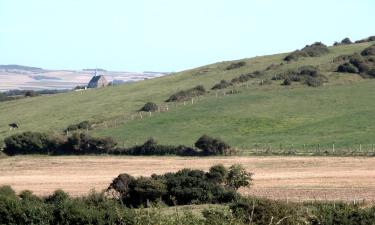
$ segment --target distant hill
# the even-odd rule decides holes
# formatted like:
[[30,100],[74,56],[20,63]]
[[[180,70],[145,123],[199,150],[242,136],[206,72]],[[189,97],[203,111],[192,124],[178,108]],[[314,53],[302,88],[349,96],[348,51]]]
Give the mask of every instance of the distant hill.
[[23,66],[21,65],[11,64],[9,65],[0,65],[0,70],[10,72],[23,71],[27,71],[35,73],[40,73],[45,71],[44,69],[37,67]]

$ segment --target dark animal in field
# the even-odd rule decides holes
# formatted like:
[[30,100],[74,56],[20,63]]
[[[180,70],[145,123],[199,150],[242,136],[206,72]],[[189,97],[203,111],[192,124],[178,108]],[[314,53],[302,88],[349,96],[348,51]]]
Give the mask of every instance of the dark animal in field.
[[11,123],[10,125],[9,123],[9,128],[10,130],[14,129],[18,129],[19,128],[17,124],[15,123]]

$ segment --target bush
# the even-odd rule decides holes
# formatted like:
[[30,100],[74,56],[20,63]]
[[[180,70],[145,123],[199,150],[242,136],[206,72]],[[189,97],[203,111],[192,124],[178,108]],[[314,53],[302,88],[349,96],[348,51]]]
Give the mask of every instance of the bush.
[[291,85],[292,83],[290,78],[286,78],[285,80],[284,78],[284,82],[283,80],[282,85],[287,86]]
[[256,78],[255,77],[252,73],[246,73],[248,74],[243,74],[238,77],[232,79],[231,82],[233,84],[239,83],[243,83],[248,81],[252,78]]
[[348,73],[359,73],[359,71],[353,64],[349,63],[345,63],[343,64],[338,66],[337,71],[337,72]]
[[143,145],[139,145],[126,149],[117,149],[110,152],[113,154],[117,154],[122,155],[120,154],[129,155],[170,155],[191,156],[197,156],[201,153],[192,148],[181,145],[176,147],[177,146],[162,145],[158,144],[157,141],[152,138],[148,139]]
[[344,38],[340,43],[336,42],[335,41],[334,46],[343,45],[348,45],[354,43],[348,38]]
[[208,155],[221,155],[230,153],[231,149],[231,148],[228,144],[223,141],[222,140],[213,138],[206,135],[203,135],[195,142],[195,146],[203,151],[203,154]]
[[154,112],[158,110],[158,105],[152,102],[148,102],[139,110],[141,111],[150,112]]
[[226,177],[226,186],[227,186],[232,189],[237,190],[241,187],[248,187],[251,185],[252,179],[252,175],[254,174],[247,172],[240,164],[236,164],[234,165],[233,165],[229,168],[228,173]]
[[169,205],[180,205],[196,203],[224,203],[233,201],[237,196],[235,191],[222,185],[224,183],[226,178],[224,173],[227,169],[220,166],[215,166],[210,169],[210,172],[206,173],[204,171],[200,170],[183,169],[174,173],[167,173],[163,175],[153,175],[150,177],[145,177],[135,178],[127,174],[122,174],[115,178],[106,191],[114,191],[118,194],[118,198],[125,204],[135,207],[144,206],[149,206],[148,203],[153,203],[162,201]]
[[363,224],[372,224],[375,220],[375,207],[367,208],[363,208],[357,205],[353,205],[342,203],[315,203],[312,208],[313,208],[312,212],[314,216],[309,217],[309,224],[316,225],[320,224],[331,225],[342,225]]
[[35,92],[36,91],[31,90],[29,90],[25,92],[24,96],[27,97],[34,97],[39,95]]
[[212,87],[212,90],[220,89],[224,89],[229,87],[233,85],[229,82],[225,80],[221,80],[220,83],[216,84]]
[[83,121],[77,124],[73,124],[68,126],[64,131],[65,132],[70,131],[81,130],[85,130],[92,129],[92,128],[94,124],[93,122],[87,121]]
[[206,92],[205,88],[201,85],[199,85],[195,87],[187,90],[181,91],[178,92],[169,97],[166,101],[167,102],[173,102],[187,100],[193,97],[204,95]]
[[222,184],[223,183],[226,181],[228,173],[228,169],[223,166],[222,164],[217,164],[219,165],[215,165],[210,168],[208,174],[207,172],[207,176],[208,178],[216,183]]
[[373,45],[363,50],[361,53],[362,56],[375,56],[375,45]]
[[304,83],[309,86],[311,87],[315,87],[322,86],[327,80],[326,78],[322,76],[318,77],[312,77],[308,76],[307,78],[306,76]]
[[48,154],[50,150],[51,145],[51,141],[48,135],[42,133],[36,132],[23,132],[25,133],[16,134],[11,136],[4,139],[4,142],[5,146],[3,151],[8,155],[27,154]]
[[61,147],[56,150],[53,154],[72,154],[76,155],[89,154],[104,154],[110,152],[117,144],[112,138],[108,137],[103,138],[97,137],[96,138],[92,137],[87,134],[83,133],[73,133]]
[[242,61],[238,62],[231,63],[228,67],[227,65],[226,70],[230,70],[235,69],[242,67],[246,65],[246,62]]
[[375,41],[375,36],[370,36],[370,37],[356,41],[355,43],[361,43]]
[[329,52],[329,50],[327,47],[327,46],[320,42],[315,42],[314,44],[310,45],[306,45],[303,49],[299,50],[297,50],[291,53],[284,58],[284,61],[289,61],[298,60],[299,58],[306,57],[317,57],[325,54]]
[[283,202],[279,201],[275,201],[266,199],[248,198],[241,198],[240,200],[235,202],[230,205],[230,209],[232,210],[234,214],[237,218],[241,218],[247,224],[274,224],[285,225],[306,224],[304,218],[298,210],[298,206],[292,203],[287,204]]

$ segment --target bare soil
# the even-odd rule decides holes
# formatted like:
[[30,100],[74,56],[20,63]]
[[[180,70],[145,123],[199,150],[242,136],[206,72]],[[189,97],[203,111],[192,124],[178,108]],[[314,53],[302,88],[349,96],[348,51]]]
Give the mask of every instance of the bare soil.
[[99,191],[105,189],[114,177],[121,173],[128,173],[134,176],[148,176],[154,173],[161,174],[185,168],[191,168],[207,170],[210,166],[220,163],[229,166],[236,163],[240,163],[249,171],[254,172],[254,186],[240,190],[242,194],[261,196],[274,199],[287,199],[292,201],[313,200],[327,200],[360,201],[365,200],[371,202],[375,201],[375,158],[349,157],[219,157],[200,158],[188,157],[123,157],[101,156],[79,156],[57,157],[35,156],[18,156],[0,159],[0,185],[10,185],[17,191],[28,189],[39,195],[47,195],[58,189],[62,189],[75,196],[87,194],[92,189]]

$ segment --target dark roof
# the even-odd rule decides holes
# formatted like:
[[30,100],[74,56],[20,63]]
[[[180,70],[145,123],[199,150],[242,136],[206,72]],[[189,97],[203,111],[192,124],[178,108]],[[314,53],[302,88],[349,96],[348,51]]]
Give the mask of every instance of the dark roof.
[[89,83],[95,82],[94,83],[98,82],[98,81],[101,77],[101,75],[97,76],[92,77],[92,78]]

